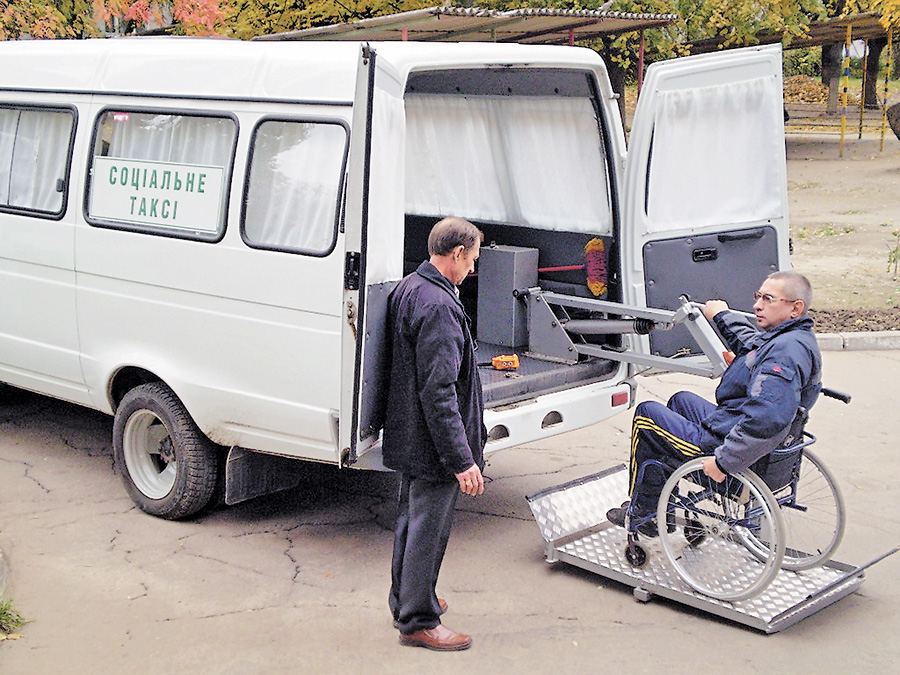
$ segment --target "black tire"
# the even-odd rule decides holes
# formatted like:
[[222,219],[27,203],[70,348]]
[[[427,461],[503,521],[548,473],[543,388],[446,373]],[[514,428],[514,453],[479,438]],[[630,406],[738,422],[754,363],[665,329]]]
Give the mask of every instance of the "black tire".
[[121,472],[126,491],[137,506],[149,514],[171,520],[185,518],[201,510],[209,503],[215,488],[218,474],[217,447],[198,428],[176,395],[164,384],[156,382],[138,386],[127,393],[116,410],[113,432],[113,441],[115,461]]
[[645,548],[639,544],[635,543],[625,547],[624,552],[625,557],[628,563],[634,567],[639,569],[645,567],[649,560],[649,556]]

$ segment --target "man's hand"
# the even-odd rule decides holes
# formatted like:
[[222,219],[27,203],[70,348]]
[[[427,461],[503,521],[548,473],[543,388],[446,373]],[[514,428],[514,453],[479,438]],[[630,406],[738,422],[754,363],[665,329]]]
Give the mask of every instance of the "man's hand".
[[710,300],[706,302],[702,310],[704,315],[709,321],[713,320],[715,316],[721,312],[729,309],[728,305],[725,301],[716,299],[717,300]]
[[478,466],[474,464],[463,472],[456,474],[456,477],[459,483],[461,491],[466,494],[473,496],[481,495],[484,491],[484,478]]
[[702,466],[704,473],[718,483],[722,482],[726,478],[726,474],[719,469],[714,456],[704,458]]

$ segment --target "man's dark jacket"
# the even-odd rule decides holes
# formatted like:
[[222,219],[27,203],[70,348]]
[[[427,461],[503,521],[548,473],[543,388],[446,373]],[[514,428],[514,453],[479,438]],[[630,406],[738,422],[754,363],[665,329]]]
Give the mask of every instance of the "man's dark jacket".
[[389,298],[387,323],[391,344],[391,359],[388,400],[383,435],[383,458],[386,466],[404,473],[431,480],[451,480],[474,463],[483,468],[483,449],[486,439],[486,430],[483,423],[483,394],[477,368],[474,343],[463,307],[457,295],[455,285],[426,260],[411,274],[402,280]]
[[806,316],[785,321],[769,331],[760,331],[749,318],[737,312],[722,311],[713,320],[726,343],[736,356],[724,374],[716,391],[717,409],[700,423],[714,438],[715,447],[703,448],[708,452],[714,452],[720,468],[729,473],[743,470],[774,449],[786,438],[799,407],[809,410],[816,400],[821,389],[821,356],[812,330],[813,320]]

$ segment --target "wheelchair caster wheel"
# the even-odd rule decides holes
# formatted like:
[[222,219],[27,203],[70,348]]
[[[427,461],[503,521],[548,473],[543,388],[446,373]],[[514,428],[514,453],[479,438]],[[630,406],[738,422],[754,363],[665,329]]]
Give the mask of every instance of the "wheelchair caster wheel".
[[635,568],[643,568],[649,560],[649,556],[646,550],[641,544],[634,543],[627,546],[624,552],[627,562]]
[[706,536],[705,532],[700,522],[695,519],[689,519],[685,522],[684,529],[684,536],[688,544],[692,547],[697,547],[705,540]]

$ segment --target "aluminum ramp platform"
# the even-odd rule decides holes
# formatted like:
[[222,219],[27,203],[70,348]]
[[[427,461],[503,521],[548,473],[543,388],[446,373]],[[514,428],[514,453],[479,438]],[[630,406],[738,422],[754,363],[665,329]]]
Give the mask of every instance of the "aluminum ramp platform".
[[[864,569],[899,550],[895,549],[862,566],[856,567],[832,560],[819,567],[803,571],[781,570],[770,585],[754,598],[733,602],[722,601],[700,594],[684,583],[670,565],[657,539],[642,537],[640,542],[647,550],[650,559],[643,568],[635,568],[626,561],[624,551],[627,545],[627,531],[608,522],[605,516],[607,510],[619,506],[627,493],[628,473],[625,464],[526,497],[546,544],[547,562],[561,561],[634,587],[634,597],[640,601],[648,601],[654,594],[769,633],[779,632],[854,592],[864,582]],[[747,565],[761,564],[747,552]]]

